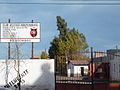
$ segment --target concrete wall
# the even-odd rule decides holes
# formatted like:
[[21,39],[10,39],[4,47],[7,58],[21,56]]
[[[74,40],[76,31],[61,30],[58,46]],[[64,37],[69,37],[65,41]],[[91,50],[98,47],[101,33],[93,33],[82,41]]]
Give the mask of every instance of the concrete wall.
[[87,75],[88,73],[88,69],[89,69],[87,65],[83,65],[77,66],[79,65],[74,65],[70,63],[70,64],[67,65],[67,73],[68,77],[73,76],[81,76],[81,67],[85,68],[84,69],[84,75]]
[[88,74],[88,66],[83,66],[85,65],[81,66],[74,66],[74,75],[80,75],[81,77],[81,67],[85,68],[84,69],[84,74]]
[[[21,84],[22,86],[22,90],[54,90],[55,86],[54,73],[54,61],[53,59],[49,60],[32,59],[29,59],[25,60],[20,60],[20,74],[22,82]],[[12,90],[15,90],[15,87],[17,87],[18,79],[19,81],[17,70],[18,64],[18,60],[8,60],[6,63],[6,60],[0,60],[0,86],[5,86],[9,88],[12,88]],[[5,83],[8,82],[8,84]]]
[[73,66],[70,62],[67,66],[67,76],[69,77],[73,75],[74,73],[74,64]]
[[[110,78],[113,80],[120,80],[120,57],[118,56],[114,56],[114,58],[110,60]],[[116,54],[119,55],[120,55],[120,53]]]

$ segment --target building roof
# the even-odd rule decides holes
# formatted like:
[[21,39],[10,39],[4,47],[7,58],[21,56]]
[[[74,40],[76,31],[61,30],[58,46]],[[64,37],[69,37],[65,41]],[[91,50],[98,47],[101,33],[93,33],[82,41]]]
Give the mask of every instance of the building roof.
[[40,59],[40,56],[33,56],[32,60],[33,59]]
[[70,60],[70,63],[74,65],[88,65],[89,63],[89,61],[87,60]]

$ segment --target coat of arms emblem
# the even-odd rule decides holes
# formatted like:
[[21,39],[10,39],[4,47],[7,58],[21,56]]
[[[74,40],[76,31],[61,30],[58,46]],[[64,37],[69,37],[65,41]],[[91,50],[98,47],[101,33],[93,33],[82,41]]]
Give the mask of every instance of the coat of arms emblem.
[[33,29],[35,28],[31,28],[30,34],[32,37],[36,37],[37,35],[37,28]]

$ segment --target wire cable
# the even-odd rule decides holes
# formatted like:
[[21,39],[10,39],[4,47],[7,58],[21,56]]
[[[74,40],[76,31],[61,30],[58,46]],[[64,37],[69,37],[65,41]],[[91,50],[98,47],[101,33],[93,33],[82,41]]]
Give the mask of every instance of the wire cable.
[[57,2],[53,3],[54,2],[46,3],[38,3],[40,2],[36,3],[31,3],[33,2],[29,3],[25,3],[19,2],[21,3],[13,2],[0,2],[0,5],[120,5],[120,2],[78,2],[73,3],[71,2],[72,3],[68,2],[63,3],[65,2],[63,2],[58,3],[60,2],[55,3]]

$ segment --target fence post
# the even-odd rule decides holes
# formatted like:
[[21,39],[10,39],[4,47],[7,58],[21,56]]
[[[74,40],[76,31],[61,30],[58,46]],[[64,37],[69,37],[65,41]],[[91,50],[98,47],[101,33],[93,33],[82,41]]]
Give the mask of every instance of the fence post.
[[93,47],[91,47],[91,60],[92,68],[91,66],[92,72],[92,90],[94,90],[94,80],[93,82],[94,78],[93,80],[94,76],[93,73],[94,75],[93,70]]
[[119,85],[119,90],[120,90],[120,83]]
[[54,70],[55,82],[55,90],[57,90],[57,86],[56,83],[57,85],[56,81],[56,77],[57,65],[57,56],[54,56]]

